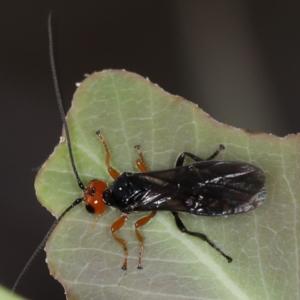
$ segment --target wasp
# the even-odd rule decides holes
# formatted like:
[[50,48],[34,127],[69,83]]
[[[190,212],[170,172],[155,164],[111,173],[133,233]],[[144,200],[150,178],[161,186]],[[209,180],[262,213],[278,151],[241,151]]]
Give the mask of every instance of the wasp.
[[[174,217],[176,225],[180,231],[199,238],[206,242],[215,249],[231,263],[232,259],[221,250],[203,233],[189,231],[185,226],[178,213],[183,212],[196,215],[211,216],[217,216],[235,214],[249,211],[261,205],[266,198],[265,177],[264,172],[259,168],[243,162],[221,161],[212,161],[225,147],[221,144],[218,150],[205,160],[189,152],[182,152],[175,161],[175,168],[158,171],[148,171],[140,146],[136,146],[139,157],[135,162],[141,173],[125,172],[121,174],[110,165],[110,155],[108,147],[102,135],[99,130],[97,134],[104,146],[106,153],[106,164],[108,172],[114,180],[110,186],[100,180],[92,180],[87,187],[83,187],[84,197],[80,199],[84,202],[89,213],[103,214],[106,206],[116,207],[124,214],[111,226],[111,232],[114,238],[123,246],[125,258],[121,269],[127,270],[128,251],[125,240],[116,235],[116,231],[122,228],[129,214],[150,211],[150,214],[140,219],[134,224],[135,232],[140,244],[138,268],[141,269],[142,252],[144,247],[144,239],[140,233],[138,228],[148,223],[155,215],[157,211],[170,211]],[[195,162],[184,166],[186,157],[192,158]]]
[[[140,173],[127,172],[119,173],[110,163],[110,152],[107,144],[102,134],[98,130],[96,133],[102,143],[106,153],[105,162],[108,172],[114,181],[109,185],[101,180],[95,179],[85,186],[79,176],[76,168],[68,126],[65,116],[58,84],[54,60],[51,24],[51,13],[48,22],[50,49],[50,58],[56,96],[61,117],[65,131],[71,165],[79,187],[83,191],[83,196],[75,200],[60,216],[54,223],[40,244],[23,269],[14,285],[13,290],[15,290],[20,280],[37,254],[43,248],[54,229],[63,217],[74,207],[84,201],[87,212],[99,215],[104,214],[106,206],[115,207],[123,213],[111,226],[111,232],[114,239],[122,245],[124,252],[124,261],[121,268],[126,270],[128,265],[128,251],[126,241],[115,233],[123,227],[129,215],[133,213],[146,212],[151,212],[134,223],[136,236],[140,244],[137,268],[142,270],[142,257],[144,246],[144,238],[139,231],[139,228],[147,224],[155,215],[159,211],[169,211],[173,216],[177,227],[181,232],[197,237],[206,242],[230,262],[232,258],[219,249],[205,234],[188,230],[180,218],[179,213],[187,213],[202,216],[221,216],[247,212],[263,204],[266,198],[265,177],[264,173],[260,168],[243,162],[223,161],[216,161],[212,160],[225,148],[222,144],[209,158],[203,159],[189,152],[182,152],[176,159],[174,168],[157,171],[149,171],[144,159],[141,146],[135,146],[138,156],[136,163]],[[185,165],[186,158],[193,159],[193,163]]]

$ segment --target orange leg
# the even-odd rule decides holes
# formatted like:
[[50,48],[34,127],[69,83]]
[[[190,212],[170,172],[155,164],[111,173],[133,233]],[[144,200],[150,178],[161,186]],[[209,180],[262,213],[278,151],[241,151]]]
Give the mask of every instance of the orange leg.
[[138,220],[135,224],[135,232],[138,239],[140,243],[139,252],[138,266],[137,267],[138,269],[142,269],[142,257],[144,246],[144,239],[143,237],[138,230],[138,228],[145,225],[146,224],[155,216],[156,212],[154,211],[149,214],[149,215],[142,218]]
[[140,145],[136,145],[134,148],[137,150],[139,157],[136,161],[136,165],[141,172],[147,172],[148,170],[148,169],[144,160],[144,158],[142,152],[141,147]]
[[[111,227],[111,231],[112,235],[116,241],[117,241],[123,246],[124,252],[124,257],[125,255],[124,262],[122,268],[122,269],[127,270],[128,258],[128,250],[126,245],[126,241],[115,234],[116,231],[122,228],[124,224],[127,219],[127,215],[122,215],[119,219],[114,222]],[[110,153],[106,142],[100,131],[97,131],[96,133],[100,139],[104,147],[106,154],[106,163],[107,169],[111,177],[114,179],[118,178],[120,175],[120,173],[110,165]]]
[[119,242],[123,247],[124,251],[124,262],[122,268],[123,270],[127,270],[128,258],[128,250],[126,245],[126,241],[115,234],[116,231],[122,228],[124,224],[127,219],[127,215],[122,215],[119,219],[115,221],[111,227],[111,232],[115,240]]
[[110,165],[110,153],[107,145],[105,140],[100,131],[97,131],[96,133],[100,139],[105,149],[106,153],[106,163],[107,169],[111,177],[114,179],[118,178],[120,175],[120,173]]
[[101,216],[102,215],[97,215],[91,228],[88,235],[91,235],[93,232],[95,228],[97,223],[99,220]]
[[[144,239],[143,237],[138,230],[138,228],[145,225],[146,224],[155,216],[156,212],[154,211],[149,214],[149,215],[142,218],[138,220],[135,224],[135,232],[138,239],[140,243],[139,252],[138,267],[136,268],[141,269],[142,269],[142,255],[144,247]],[[136,145],[135,148],[137,150],[139,157],[136,161],[136,164],[138,168],[141,172],[147,172],[148,168],[145,162],[140,145]]]

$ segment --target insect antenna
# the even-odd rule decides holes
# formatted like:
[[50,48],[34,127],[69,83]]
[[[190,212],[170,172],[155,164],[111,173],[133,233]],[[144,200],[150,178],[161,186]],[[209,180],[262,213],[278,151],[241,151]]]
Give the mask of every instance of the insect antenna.
[[43,249],[49,237],[58,224],[68,211],[69,211],[74,207],[83,201],[83,197],[75,200],[60,216],[53,224],[45,236],[40,244],[30,258],[24,267],[17,279],[12,289],[12,291],[16,291],[15,290],[23,276],[28,269],[31,264],[40,251]]
[[48,26],[49,46],[50,62],[55,92],[58,106],[62,122],[65,130],[68,148],[68,150],[73,171],[77,180],[79,188],[85,191],[85,187],[81,180],[79,176],[76,168],[72,149],[71,142],[68,125],[67,124],[64,111],[58,82],[56,69],[54,57],[53,43],[52,24],[51,19],[52,21],[51,13],[50,11],[48,19]]
[[[65,130],[68,148],[69,155],[73,171],[78,183],[78,185],[82,191],[85,191],[86,189],[82,181],[79,176],[75,165],[68,126],[66,120],[61,98],[56,71],[54,56],[53,45],[53,40],[51,16],[51,11],[48,18],[48,27],[49,47],[50,61],[52,73],[53,80],[57,101],[62,122]],[[83,201],[85,197],[82,197],[75,200],[57,219],[53,224],[45,236],[42,241],[31,256],[19,275],[13,286],[12,291],[15,291],[21,280],[35,258],[43,248],[44,248],[49,237],[58,224],[66,214],[68,212],[74,207]]]

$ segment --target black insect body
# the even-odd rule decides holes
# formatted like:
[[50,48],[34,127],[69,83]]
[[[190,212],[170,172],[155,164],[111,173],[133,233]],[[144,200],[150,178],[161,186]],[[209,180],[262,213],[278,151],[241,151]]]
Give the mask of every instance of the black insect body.
[[[177,212],[185,212],[197,215],[213,216],[234,214],[249,211],[261,205],[266,198],[265,176],[262,170],[252,165],[246,163],[225,161],[210,161],[225,147],[221,145],[219,150],[206,160],[200,158],[188,152],[180,154],[173,169],[149,172],[144,161],[140,147],[136,145],[139,156],[136,163],[142,173],[134,173],[126,172],[121,174],[109,165],[110,155],[107,144],[101,134],[97,131],[106,151],[106,163],[108,171],[115,180],[110,187],[100,180],[93,180],[85,190],[85,196],[83,200],[86,204],[87,210],[92,213],[103,214],[106,205],[118,208],[123,214],[111,227],[113,237],[124,246],[125,259],[122,268],[126,270],[128,252],[125,241],[114,233],[124,225],[128,213],[152,211],[150,215],[142,218],[135,223],[135,231],[140,243],[140,250],[138,268],[141,268],[141,260],[144,240],[138,230],[139,227],[144,225],[151,220],[157,211],[169,211],[173,214],[177,227],[183,232],[198,237],[207,242],[218,251],[231,263],[232,258],[228,256],[217,247],[203,234],[187,230]],[[184,166],[184,162],[186,155],[197,162]]]
[[198,215],[212,216],[234,214],[248,211],[253,209],[262,204],[266,196],[266,191],[264,187],[265,176],[261,169],[249,164],[225,161],[199,161],[195,163],[187,166],[180,166],[176,168],[167,170],[142,173],[130,173],[126,172],[120,175],[107,190],[104,191],[103,200],[106,205],[112,206],[117,208],[123,212],[129,214],[133,212],[150,211],[169,211],[186,212]]
[[[98,214],[104,214],[106,205],[118,208],[124,214],[111,225],[111,232],[114,238],[123,246],[125,259],[122,268],[127,270],[128,252],[125,240],[115,234],[122,227],[130,213],[150,211],[152,212],[135,222],[135,233],[140,243],[138,263],[138,268],[142,268],[142,254],[144,246],[144,239],[138,229],[149,222],[155,215],[157,211],[170,211],[173,215],[177,226],[180,231],[204,240],[219,252],[231,263],[232,259],[221,250],[202,233],[189,231],[185,226],[179,216],[178,212],[184,212],[197,215],[213,216],[233,214],[250,211],[263,203],[266,198],[265,176],[262,170],[252,165],[246,163],[222,161],[210,161],[225,147],[221,145],[219,150],[205,160],[191,153],[187,152],[180,154],[175,163],[175,168],[166,170],[149,172],[144,160],[140,146],[136,146],[139,157],[135,162],[141,173],[132,173],[126,172],[121,174],[110,165],[110,154],[107,144],[98,130],[97,134],[105,149],[107,171],[114,180],[111,186],[100,180],[93,180],[85,187],[78,174],[75,164],[68,127],[62,105],[57,79],[54,61],[52,38],[51,19],[50,13],[48,26],[49,34],[51,66],[58,105],[65,131],[71,164],[79,187],[83,192],[83,197],[76,199],[61,215],[52,226],[39,246],[29,260],[20,274],[14,285],[13,290],[15,290],[24,274],[39,251],[43,249],[48,238],[62,218],[74,207],[84,201],[88,212]],[[193,159],[196,163],[184,166],[185,157]]]

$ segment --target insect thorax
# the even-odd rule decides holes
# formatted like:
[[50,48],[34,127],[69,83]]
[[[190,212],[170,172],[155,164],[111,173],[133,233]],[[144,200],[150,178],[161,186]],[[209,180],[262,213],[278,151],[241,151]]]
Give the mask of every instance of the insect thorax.
[[135,211],[135,207],[139,202],[145,193],[145,188],[142,187],[136,184],[133,179],[134,173],[126,172],[118,177],[113,183],[103,194],[103,199],[106,205],[118,208],[120,210],[123,212],[130,213]]

